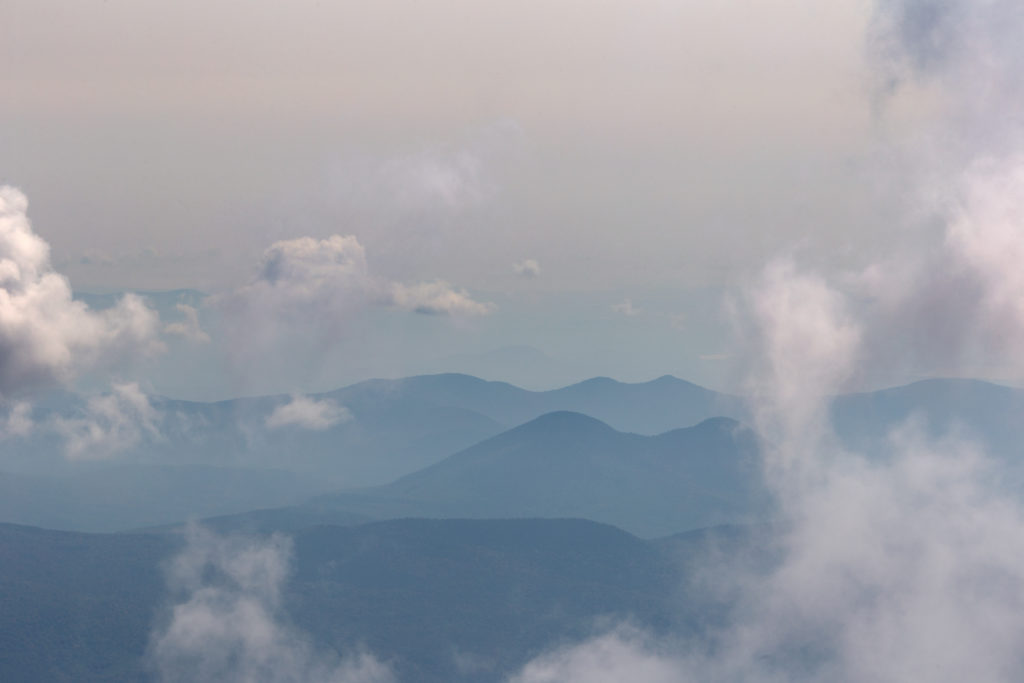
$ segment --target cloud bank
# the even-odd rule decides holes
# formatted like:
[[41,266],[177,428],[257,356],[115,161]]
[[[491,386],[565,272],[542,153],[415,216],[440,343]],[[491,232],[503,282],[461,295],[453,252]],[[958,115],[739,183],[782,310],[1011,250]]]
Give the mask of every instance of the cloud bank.
[[150,634],[149,661],[162,683],[253,683],[385,683],[394,680],[388,668],[366,653],[343,659],[314,649],[306,636],[287,623],[282,595],[289,570],[291,547],[290,540],[278,534],[263,540],[221,537],[194,525],[187,530],[185,547],[168,569],[168,582],[174,603],[164,621]]
[[6,396],[48,386],[68,383],[85,371],[110,369],[138,357],[150,355],[161,350],[158,316],[137,296],[127,295],[113,308],[97,313],[74,299],[67,279],[52,269],[48,244],[33,231],[27,217],[28,201],[23,193],[5,185],[0,190],[0,395]]

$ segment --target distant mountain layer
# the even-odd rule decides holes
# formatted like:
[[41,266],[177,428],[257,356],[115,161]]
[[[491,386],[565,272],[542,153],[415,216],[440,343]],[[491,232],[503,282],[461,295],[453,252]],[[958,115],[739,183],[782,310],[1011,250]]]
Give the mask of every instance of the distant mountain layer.
[[256,508],[296,504],[328,489],[325,483],[314,478],[279,470],[224,468],[192,465],[174,466],[81,464],[58,475],[31,475],[0,472],[0,521],[59,529],[98,532],[179,523],[185,520],[246,511]]
[[[360,515],[380,519],[406,517],[465,518],[548,517],[583,518],[615,525],[641,536],[653,537],[716,524],[746,522],[764,518],[769,508],[759,471],[756,440],[752,432],[729,418],[713,418],[695,426],[650,437],[619,432],[593,418],[577,413],[553,412],[470,447],[436,464],[384,486],[320,496],[307,503],[280,511],[282,528],[294,528],[289,520],[296,518],[337,523],[340,515]],[[258,520],[245,514],[214,521],[220,528],[273,528],[274,512],[262,511]]]
[[[280,617],[310,636],[314,649],[346,652],[362,645],[395,669],[399,680],[420,682],[501,681],[549,645],[583,638],[594,628],[623,621],[660,631],[690,632],[708,616],[682,597],[686,559],[698,557],[707,545],[705,534],[664,543],[643,541],[614,528],[583,520],[401,520],[350,527],[314,527],[295,533],[290,577],[284,587]],[[183,544],[175,535],[93,535],[0,524],[0,681],[140,681],[153,679],[144,657],[152,627],[170,608],[162,569]]]
[[849,394],[837,397],[832,406],[833,423],[838,434],[846,444],[863,451],[884,453],[887,447],[887,437],[892,430],[905,424],[916,426],[926,435],[934,437],[956,436],[973,440],[990,454],[1018,468],[1024,465],[1024,391],[977,380],[957,379],[931,379],[899,387],[865,393]]
[[[532,392],[499,382],[489,382],[465,375],[445,374],[393,380],[371,380],[311,398],[344,408],[343,419],[321,429],[299,424],[276,425],[267,422],[273,411],[291,400],[288,396],[246,398],[210,403],[153,398],[159,435],[141,434],[140,443],[119,458],[133,462],[275,468],[314,474],[342,487],[381,484],[434,463],[451,454],[550,411],[570,410],[594,416],[624,431],[658,433],[696,423],[713,416],[737,413],[736,400],[669,376],[643,384],[624,384],[608,379],[595,379],[554,391]],[[61,467],[61,442],[51,433],[36,438],[8,440],[0,470],[45,471]],[[45,424],[49,415],[76,416],[85,410],[83,399],[70,396],[37,406],[36,423]]]
[[[548,479],[476,497],[468,483],[444,485],[442,478],[458,481],[483,475],[478,465],[464,464],[465,472],[456,475],[452,465],[416,481],[422,490],[405,490],[394,481],[550,412],[572,411],[600,419],[619,433],[593,451],[652,447],[656,442],[622,433],[669,433],[721,414],[751,423],[739,401],[668,376],[639,385],[598,378],[553,391],[531,392],[503,383],[450,374],[364,382],[312,398],[344,408],[337,422],[322,429],[268,423],[269,416],[292,399],[286,396],[250,398],[208,403],[153,399],[155,432],[141,430],[137,446],[113,459],[126,467],[213,466],[227,470],[280,470],[278,481],[259,480],[241,487],[218,474],[205,482],[201,476],[194,493],[180,491],[171,470],[138,471],[139,481],[113,471],[108,482],[67,463],[58,435],[44,426],[57,415],[80,420],[86,408],[80,396],[53,397],[36,405],[37,434],[27,440],[13,435],[3,441],[0,474],[0,521],[41,524],[58,528],[100,530],[125,529],[289,504],[323,491],[379,486],[368,499],[346,495],[351,509],[331,507],[329,521],[350,523],[371,516],[466,514],[587,514],[645,534],[667,532],[703,524],[729,520],[746,488],[727,493],[719,484],[680,496],[689,484],[670,478],[673,488],[630,483],[638,493],[624,489],[604,495],[608,480],[634,481],[602,465],[594,476],[582,465],[576,479],[552,469],[558,463],[573,467],[572,438],[604,441],[566,420],[564,436],[555,429],[535,432],[520,450],[540,453],[569,452],[568,458],[546,458],[521,471],[543,473]],[[881,455],[889,448],[888,433],[909,419],[931,434],[954,433],[968,436],[1019,470],[1024,470],[1024,391],[971,380],[930,380],[887,390],[837,397],[832,409],[837,432],[847,445]],[[308,520],[329,511],[293,511],[290,529]],[[706,500],[703,512],[664,512],[667,505],[679,510]],[[629,501],[656,493],[670,497],[635,506]],[[635,478],[656,479],[638,457]],[[512,492],[546,499],[511,501]],[[271,524],[275,514],[265,512],[260,525]],[[40,480],[36,475],[64,477]]]

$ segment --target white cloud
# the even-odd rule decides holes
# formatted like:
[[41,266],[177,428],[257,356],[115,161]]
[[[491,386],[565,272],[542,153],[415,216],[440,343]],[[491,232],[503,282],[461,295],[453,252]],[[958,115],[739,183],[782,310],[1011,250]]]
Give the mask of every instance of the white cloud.
[[158,438],[160,434],[157,424],[161,414],[151,405],[147,396],[142,392],[136,383],[114,384],[110,393],[89,398],[81,413],[72,417],[54,417],[48,426],[64,439],[66,456],[71,459],[97,459],[108,458],[138,445],[144,437]]
[[179,336],[193,343],[210,343],[210,336],[203,330],[199,320],[198,310],[195,307],[185,304],[178,303],[175,308],[182,314],[183,319],[180,321],[169,323],[164,326],[164,333],[170,335]]
[[559,650],[541,656],[527,664],[521,672],[509,679],[509,683],[619,683],[626,681],[641,683],[678,683],[687,679],[681,679],[678,664],[670,657],[650,649],[642,633],[623,627],[578,646]]
[[163,349],[158,337],[159,317],[136,296],[127,294],[114,308],[95,313],[81,302],[74,301],[68,280],[51,269],[48,244],[33,232],[26,215],[28,201],[20,191],[0,186],[0,394],[6,395],[43,386],[69,382],[85,370],[109,368],[142,355],[148,355]]
[[169,566],[168,581],[175,602],[166,621],[155,628],[150,637],[149,658],[163,683],[252,683],[383,683],[393,681],[389,668],[364,652],[346,659],[314,649],[306,635],[289,625],[281,595],[290,568],[291,540],[277,534],[265,540],[220,537],[196,526],[187,531],[185,547]]
[[452,289],[446,282],[438,281],[408,285],[384,280],[371,275],[364,250],[356,237],[335,235],[319,241],[309,237],[277,242],[266,251],[257,277],[252,283],[221,300],[229,311],[256,311],[261,314],[272,313],[276,318],[315,325],[327,321],[338,322],[355,310],[374,305],[434,314],[479,315],[489,312],[493,306],[473,301],[466,292]]
[[224,314],[229,346],[227,354],[245,368],[274,354],[287,360],[286,355],[314,359],[327,352],[348,332],[348,326],[357,314],[371,308],[389,308],[412,312],[461,317],[483,315],[493,311],[493,305],[475,301],[464,291],[455,289],[441,281],[408,285],[374,276],[370,271],[364,249],[355,236],[334,236],[320,240],[308,237],[277,242],[265,251],[257,276],[250,284],[211,300]]
[[435,281],[409,286],[393,282],[391,289],[391,304],[403,310],[432,315],[478,316],[490,314],[495,308],[493,304],[477,302],[464,290],[455,290],[449,284],[442,281]]
[[266,426],[271,429],[276,429],[291,426],[312,430],[325,430],[339,423],[350,421],[352,417],[350,412],[344,407],[329,399],[317,400],[303,395],[294,395],[288,403],[277,406],[265,420]]
[[524,278],[530,279],[538,277],[542,271],[539,262],[534,259],[527,259],[520,262],[513,264],[513,272],[517,275]]

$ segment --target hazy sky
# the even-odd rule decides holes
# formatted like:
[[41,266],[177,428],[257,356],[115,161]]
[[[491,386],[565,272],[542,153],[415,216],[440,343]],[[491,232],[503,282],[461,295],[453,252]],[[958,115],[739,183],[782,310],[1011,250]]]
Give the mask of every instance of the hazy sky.
[[[575,361],[580,377],[599,372],[635,381],[670,372],[713,384],[727,381],[721,369],[720,289],[744,281],[770,257],[795,246],[829,264],[846,262],[886,237],[893,204],[878,148],[885,136],[899,137],[907,121],[891,115],[883,126],[873,116],[864,39],[870,4],[861,0],[733,2],[647,0],[510,2],[384,0],[372,3],[309,1],[1,0],[0,180],[26,193],[33,229],[51,244],[54,266],[80,291],[193,288],[215,293],[243,286],[257,276],[264,251],[277,240],[355,235],[374,277],[400,283],[444,281],[494,307],[491,315],[472,321],[411,321],[395,327],[362,321],[362,346],[345,333],[350,352],[318,378],[325,383],[434,367],[447,355],[488,353],[507,345],[529,345]],[[616,340],[626,337],[651,347],[642,357]],[[386,356],[382,347],[412,347]]]

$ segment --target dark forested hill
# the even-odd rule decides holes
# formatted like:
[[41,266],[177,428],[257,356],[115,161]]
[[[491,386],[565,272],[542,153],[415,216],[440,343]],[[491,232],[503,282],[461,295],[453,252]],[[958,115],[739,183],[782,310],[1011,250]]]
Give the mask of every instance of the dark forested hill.
[[[361,644],[392,666],[401,681],[498,681],[547,646],[580,637],[592,629],[626,619],[653,629],[686,628],[696,617],[674,599],[683,583],[677,549],[668,554],[660,543],[643,541],[617,529],[585,520],[399,520],[348,527],[313,527],[297,532],[278,617],[308,636],[312,649],[345,652]],[[0,524],[0,681],[147,681],[146,649],[152,629],[169,605],[162,568],[184,545],[180,535],[90,535]],[[686,552],[701,552],[698,544]]]

